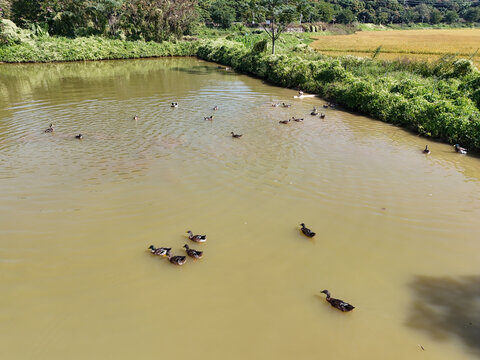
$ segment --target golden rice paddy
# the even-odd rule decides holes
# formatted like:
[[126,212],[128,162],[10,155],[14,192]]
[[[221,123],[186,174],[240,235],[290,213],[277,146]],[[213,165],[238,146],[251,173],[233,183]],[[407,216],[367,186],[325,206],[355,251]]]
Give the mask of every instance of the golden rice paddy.
[[[480,29],[433,29],[431,30],[399,30],[377,31],[363,31],[348,35],[330,35],[318,37],[310,46],[321,52],[331,55],[339,55],[372,56],[373,51],[380,46],[382,46],[378,59],[401,59],[406,58],[418,60],[434,60],[446,55],[453,55],[459,58],[470,58],[480,47]],[[476,54],[472,59],[478,67],[480,63],[480,54]]]

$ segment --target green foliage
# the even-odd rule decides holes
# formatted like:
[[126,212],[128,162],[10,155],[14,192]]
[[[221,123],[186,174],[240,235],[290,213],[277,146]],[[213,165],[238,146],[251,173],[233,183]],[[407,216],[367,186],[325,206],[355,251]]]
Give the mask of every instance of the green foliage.
[[107,39],[99,37],[78,38],[74,39],[55,37],[37,39],[38,40],[9,46],[0,46],[0,61],[5,62],[40,62],[63,61],[91,60],[110,59],[119,59],[166,56],[192,56],[196,54],[198,42],[181,42],[173,43],[165,42],[161,43],[140,41],[127,41]]
[[296,14],[296,9],[295,5],[298,5],[299,0],[261,0],[257,3],[252,1],[252,11],[256,11],[258,19],[264,19],[269,22],[263,25],[265,31],[270,37],[272,41],[272,54],[275,54],[275,43],[279,38],[280,34],[285,30],[286,26],[292,22]]
[[212,3],[210,10],[210,15],[212,20],[223,28],[229,28],[234,21],[236,16],[235,9],[231,6],[229,4],[226,0],[217,0]]
[[161,41],[169,39],[173,37],[179,37],[184,34],[195,20],[197,16],[195,0],[177,0],[173,2],[166,0],[128,0],[123,7],[123,12],[119,26],[126,35],[127,39],[143,39],[149,41]]
[[459,17],[458,13],[452,10],[448,10],[450,11],[446,11],[443,18],[446,23],[451,24],[458,21]]
[[374,59],[380,54],[382,46],[381,45],[377,47],[374,51],[372,55],[372,59]]
[[349,24],[355,21],[356,21],[356,17],[350,9],[345,9],[341,11],[336,15],[336,20],[338,23],[345,24]]
[[0,19],[0,44],[7,45],[11,45],[18,44],[30,41],[34,38],[34,34],[30,31],[19,28],[11,21],[7,19]]
[[463,17],[464,19],[470,22],[479,22],[480,20],[480,7],[476,6],[478,7],[472,7],[468,9],[465,13]]
[[267,51],[268,42],[267,39],[263,39],[258,41],[253,45],[252,52],[256,54],[259,54]]

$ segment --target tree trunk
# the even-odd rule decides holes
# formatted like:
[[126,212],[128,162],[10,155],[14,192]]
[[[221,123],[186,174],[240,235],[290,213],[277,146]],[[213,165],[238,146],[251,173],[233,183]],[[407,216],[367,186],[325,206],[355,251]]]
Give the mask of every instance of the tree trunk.
[[275,34],[274,23],[273,17],[271,23],[272,39],[272,55],[276,54],[275,53],[275,36],[276,38]]

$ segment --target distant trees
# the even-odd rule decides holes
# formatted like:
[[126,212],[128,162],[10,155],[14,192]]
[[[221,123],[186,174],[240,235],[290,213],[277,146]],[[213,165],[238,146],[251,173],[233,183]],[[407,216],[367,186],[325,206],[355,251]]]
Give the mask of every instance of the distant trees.
[[356,22],[356,17],[350,9],[346,8],[347,9],[343,9],[339,12],[338,13],[336,17],[336,22],[343,24],[349,24],[354,22],[355,20]]
[[127,38],[160,41],[165,40],[172,36],[178,37],[183,34],[196,19],[197,15],[195,0],[176,0],[175,2],[167,0],[127,0],[122,8],[122,16],[120,22],[120,28],[124,31]]
[[444,16],[443,18],[445,22],[451,24],[458,21],[459,17],[459,16],[456,11],[450,10],[448,11],[446,11]]
[[229,28],[236,18],[236,12],[234,8],[225,0],[217,0],[211,4],[210,9],[210,15],[212,20],[223,28]]
[[464,19],[470,22],[479,22],[480,20],[480,7],[476,6],[478,7],[472,7],[470,8],[465,12]]
[[480,23],[480,7],[477,0],[285,0],[90,0],[0,0],[0,17],[13,20],[18,26],[46,29],[50,34],[64,36],[103,35],[120,38],[154,40],[159,41],[187,33],[197,23],[213,23],[223,28],[229,28],[233,22],[264,23],[268,20],[269,24],[266,30],[274,45],[275,41],[289,22],[333,22],[347,24],[355,22],[383,24],[392,23],[424,23],[437,24],[443,22],[451,24],[457,22]]
[[198,13],[195,0],[11,0],[11,16],[13,21],[22,26],[27,26],[31,24],[46,25],[50,33],[65,36],[74,36],[95,34],[99,35],[122,36],[133,39],[141,39],[160,41],[173,36],[181,36],[197,19]]

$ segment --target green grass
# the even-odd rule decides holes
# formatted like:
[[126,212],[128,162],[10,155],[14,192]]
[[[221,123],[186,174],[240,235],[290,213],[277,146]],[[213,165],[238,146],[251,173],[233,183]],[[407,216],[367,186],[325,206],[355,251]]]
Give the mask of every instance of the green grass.
[[86,37],[73,39],[58,37],[46,37],[44,38],[39,38],[35,41],[12,45],[0,45],[0,61],[12,63],[25,62],[77,61],[84,60],[120,59],[154,57],[167,56],[192,56],[196,54],[197,42],[186,42],[186,41],[174,43],[166,42],[161,43],[138,41],[126,41],[96,37]]

